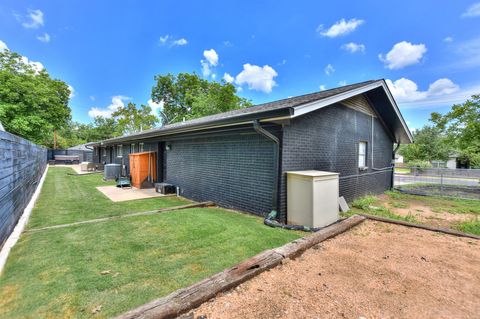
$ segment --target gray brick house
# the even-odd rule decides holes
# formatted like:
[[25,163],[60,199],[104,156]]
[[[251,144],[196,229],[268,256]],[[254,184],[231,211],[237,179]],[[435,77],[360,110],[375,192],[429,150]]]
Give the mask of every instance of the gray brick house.
[[181,195],[194,200],[211,200],[224,207],[229,207],[261,215],[268,213],[273,209],[279,212],[280,219],[286,220],[286,171],[297,170],[322,170],[340,173],[340,194],[350,201],[355,198],[370,193],[379,193],[391,188],[393,179],[392,160],[394,156],[393,143],[412,143],[412,136],[384,80],[373,80],[319,92],[286,99],[170,125],[103,141],[94,144],[94,161],[123,164],[129,172],[128,153],[143,151],[156,151],[158,155],[157,172],[158,181],[164,181],[179,186]]

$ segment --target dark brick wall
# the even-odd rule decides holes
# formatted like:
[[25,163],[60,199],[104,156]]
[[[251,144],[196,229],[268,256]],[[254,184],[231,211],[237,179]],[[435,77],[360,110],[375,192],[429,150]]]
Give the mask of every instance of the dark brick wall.
[[[372,117],[339,104],[335,104],[292,120],[291,124],[284,127],[283,135],[281,179],[280,186],[280,212],[281,218],[286,219],[286,171],[301,170],[316,170],[340,172],[340,195],[345,197],[348,201],[368,193],[378,193],[390,188],[391,170],[378,172],[372,169],[372,152],[373,154],[373,168],[379,168],[390,167],[393,143],[380,122],[375,117],[373,121],[374,129],[373,144],[372,140]],[[367,159],[368,171],[358,171],[358,145],[360,141],[368,141]]]
[[274,143],[250,130],[249,132],[225,134],[210,137],[192,138],[167,142],[171,146],[171,150],[166,151],[166,181],[180,187],[181,195],[198,201],[211,200],[222,206],[235,208],[260,215],[270,212],[272,199],[273,175],[273,157]]

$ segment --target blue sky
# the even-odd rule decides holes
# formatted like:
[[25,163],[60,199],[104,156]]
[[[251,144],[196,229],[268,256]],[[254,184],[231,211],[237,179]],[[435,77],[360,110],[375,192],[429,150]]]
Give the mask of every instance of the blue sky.
[[9,0],[0,2],[0,49],[5,47],[45,66],[53,77],[60,78],[73,87],[74,93],[70,103],[75,121],[90,122],[90,115],[106,114],[129,99],[138,104],[148,104],[154,75],[194,71],[210,80],[226,78],[240,88],[240,95],[252,100],[255,104],[371,79],[386,78],[411,129],[424,125],[433,111],[446,112],[452,104],[480,91],[480,1],[396,1],[388,4],[384,1],[208,1],[33,1]]

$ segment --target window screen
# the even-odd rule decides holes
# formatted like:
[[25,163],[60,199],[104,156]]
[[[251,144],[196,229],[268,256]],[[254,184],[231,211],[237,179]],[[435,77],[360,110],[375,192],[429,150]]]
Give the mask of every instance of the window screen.
[[358,151],[359,156],[358,161],[358,166],[362,168],[367,166],[367,142],[362,142],[364,141],[360,142],[359,143],[359,153]]
[[144,143],[139,143],[139,152],[143,152],[144,150]]
[[122,157],[123,153],[123,145],[117,145],[117,157]]
[[133,142],[131,145],[130,153],[135,153],[135,145]]

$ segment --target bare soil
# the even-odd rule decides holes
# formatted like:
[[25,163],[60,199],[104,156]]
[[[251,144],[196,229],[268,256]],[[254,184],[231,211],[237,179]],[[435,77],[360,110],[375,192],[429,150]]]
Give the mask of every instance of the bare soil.
[[385,203],[385,206],[396,215],[405,216],[410,215],[414,216],[417,221],[422,224],[427,224],[439,227],[452,228],[457,224],[463,222],[471,220],[476,218],[476,215],[467,213],[459,214],[454,214],[447,212],[441,212],[433,211],[430,206],[426,205],[418,204],[413,204],[406,208],[398,208],[394,207],[387,203]]
[[223,293],[194,311],[195,319],[204,314],[207,318],[371,318],[479,318],[480,310],[480,241],[371,221],[367,221],[348,232],[317,245],[295,260],[288,260],[278,267],[263,273],[229,292]]

